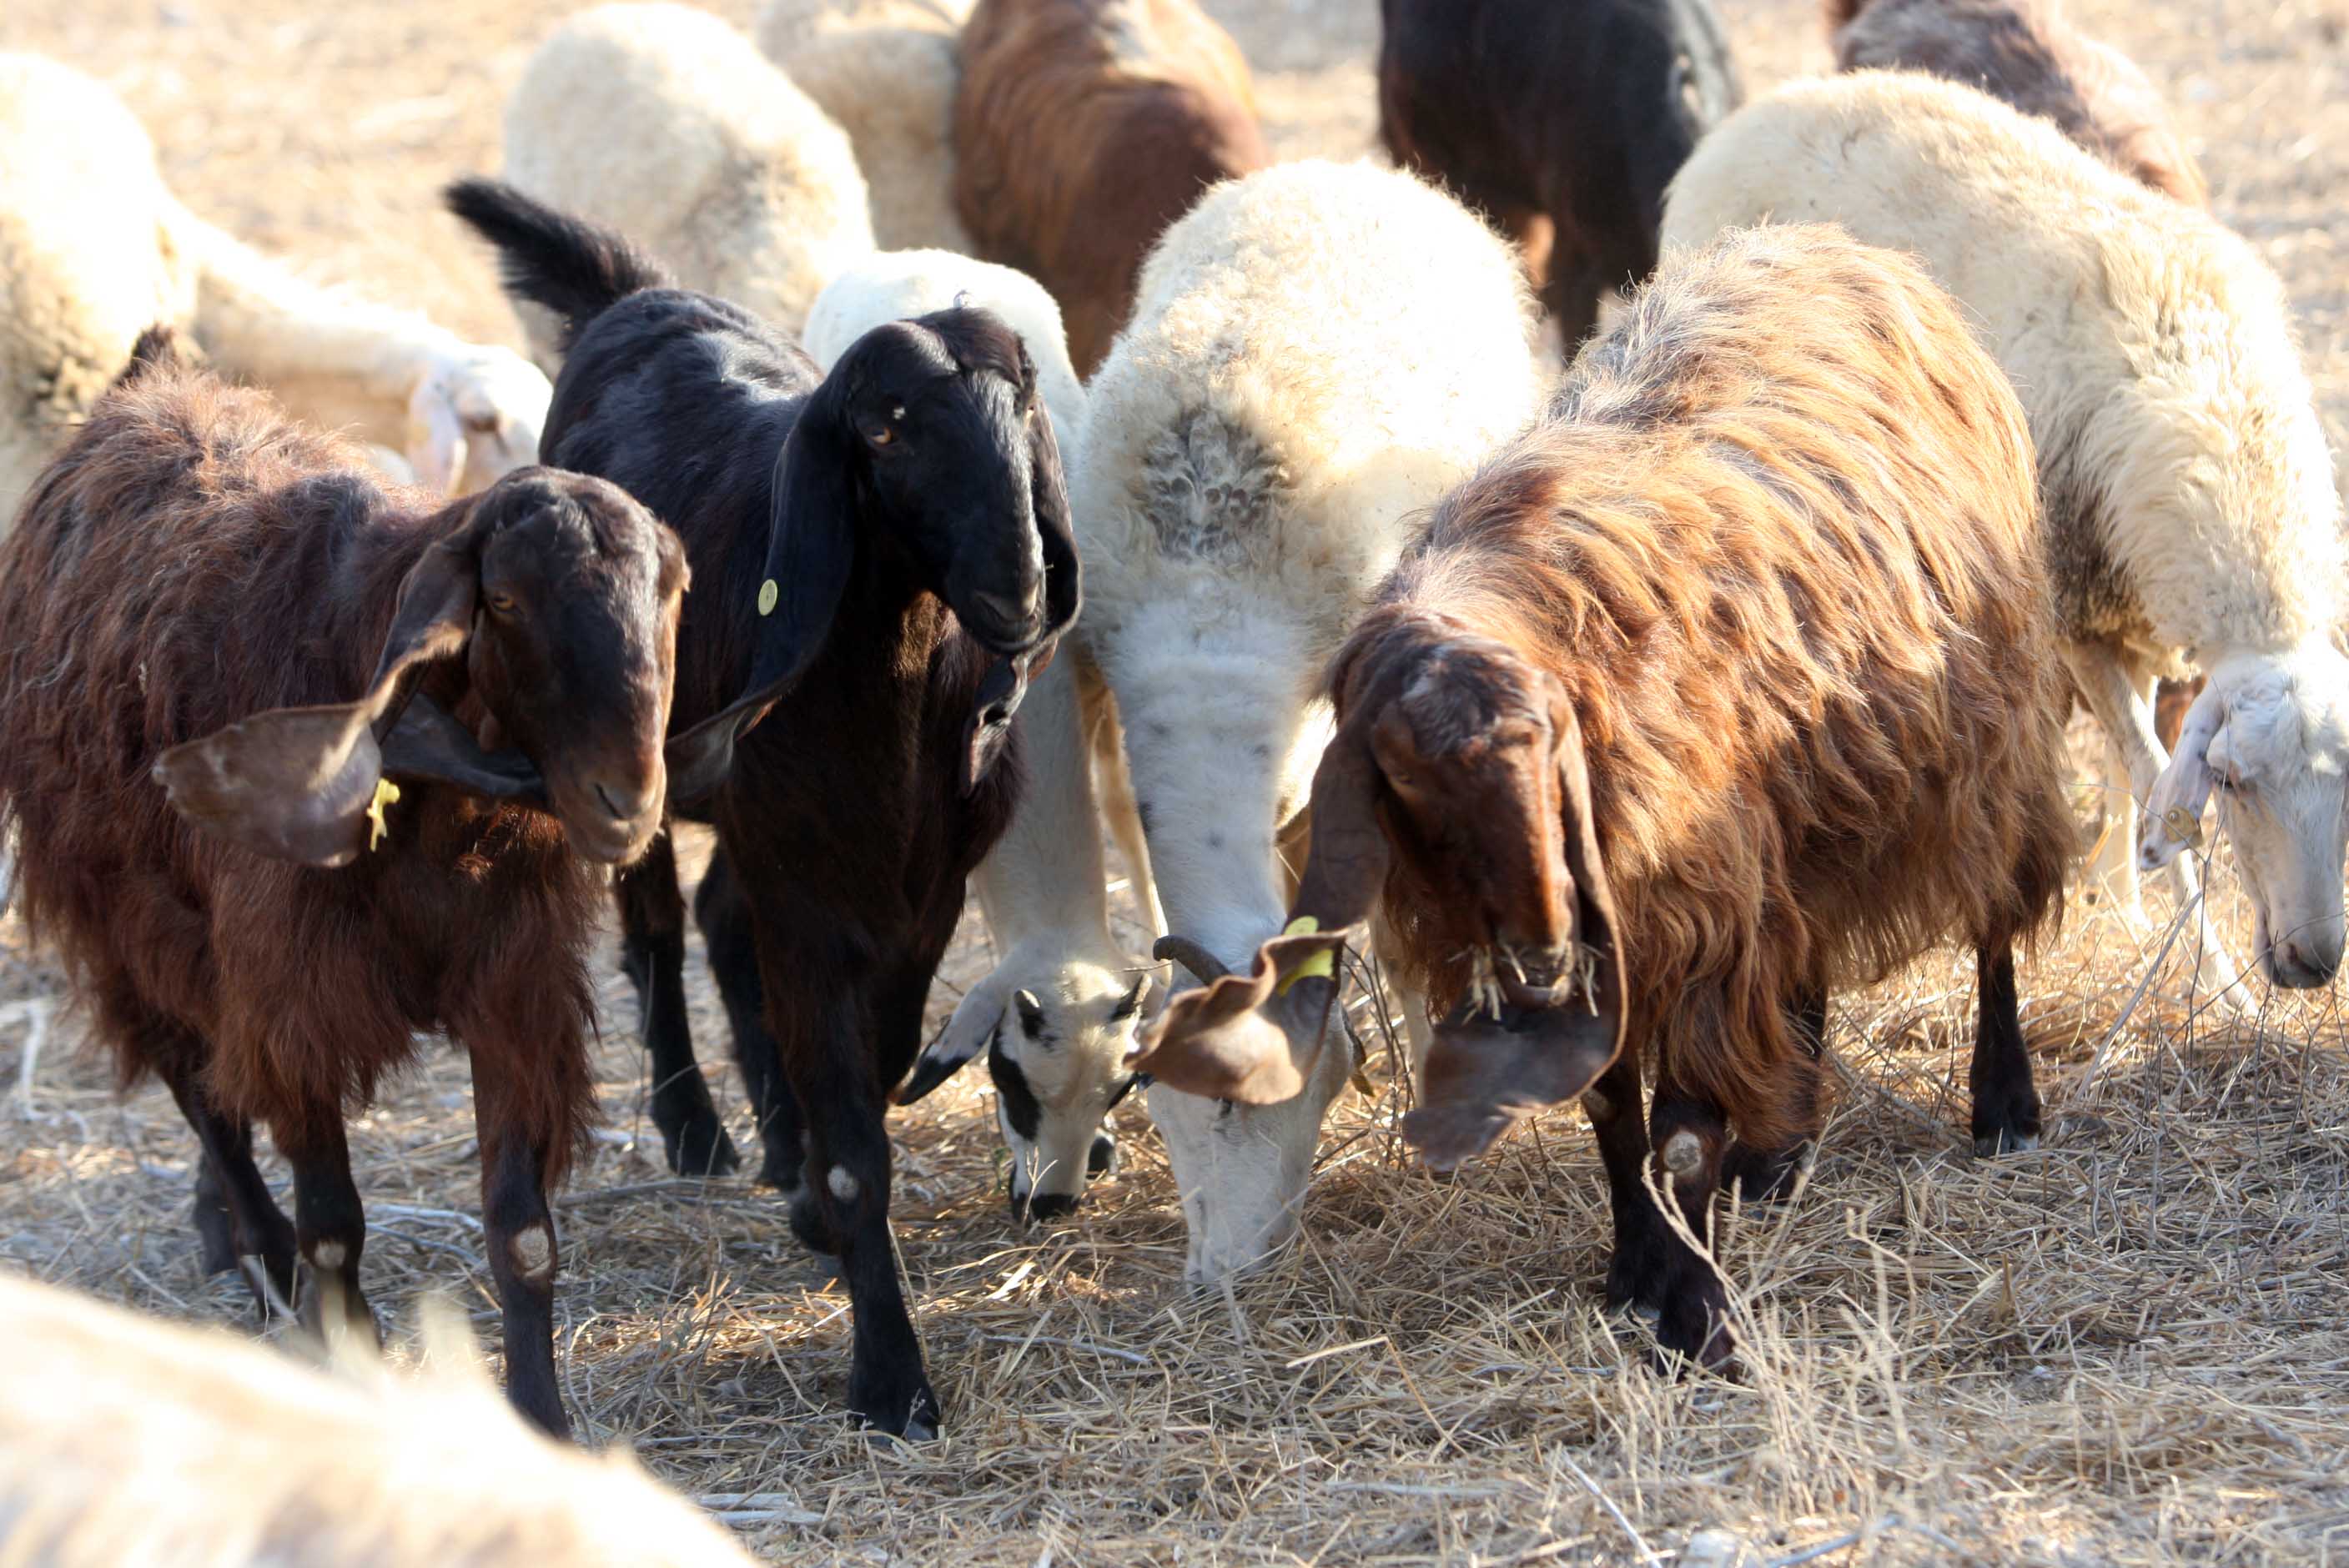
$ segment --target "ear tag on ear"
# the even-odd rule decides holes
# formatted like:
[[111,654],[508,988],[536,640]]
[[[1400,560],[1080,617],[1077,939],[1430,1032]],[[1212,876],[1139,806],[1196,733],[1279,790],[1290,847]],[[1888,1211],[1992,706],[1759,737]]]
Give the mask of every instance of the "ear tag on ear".
[[372,799],[365,813],[370,822],[368,848],[371,852],[389,833],[385,809],[400,799],[400,789],[388,779],[378,778]]
[[[1333,951],[1323,951],[1311,955],[1278,983],[1277,994],[1285,995],[1299,980],[1309,977],[1333,978],[1335,974]],[[1283,931],[1284,935],[1313,934],[1319,929],[1318,918],[1310,915],[1301,915],[1291,922]]]
[[758,594],[757,606],[760,616],[764,617],[771,615],[779,598],[779,589],[777,582],[771,578],[763,582]]
[[2199,817],[2191,814],[2182,806],[2173,806],[2163,813],[2163,823],[2171,837],[2189,849],[2199,849],[2202,841],[2202,831]]

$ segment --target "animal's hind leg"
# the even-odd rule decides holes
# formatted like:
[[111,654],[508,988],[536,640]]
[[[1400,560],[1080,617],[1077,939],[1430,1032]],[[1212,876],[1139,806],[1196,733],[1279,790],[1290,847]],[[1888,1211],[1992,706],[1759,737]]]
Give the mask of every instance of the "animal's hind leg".
[[[749,904],[723,849],[713,854],[695,900],[695,914],[708,947],[712,971],[730,1023],[734,1050],[757,1119],[764,1155],[759,1180],[797,1200],[802,1190],[805,1161],[802,1112],[781,1064],[781,1047],[765,1025],[764,998]],[[820,1251],[834,1251],[803,1232],[801,1239]]]
[[1737,1187],[1746,1202],[1764,1202],[1783,1197],[1791,1190],[1801,1165],[1803,1150],[1816,1137],[1821,1119],[1824,1046],[1827,1016],[1827,995],[1824,987],[1807,990],[1796,997],[1789,1019],[1804,1058],[1791,1067],[1795,1078],[1789,1091],[1792,1119],[1803,1130],[1783,1146],[1765,1150],[1733,1140],[1722,1164],[1723,1188]]
[[359,1264],[365,1243],[365,1213],[350,1171],[346,1132],[338,1106],[329,1104],[310,1106],[300,1125],[274,1128],[275,1140],[294,1168],[296,1243],[311,1284],[301,1303],[302,1322],[331,1346],[345,1332],[362,1332],[379,1344],[380,1332],[360,1284]]
[[276,1203],[254,1159],[251,1122],[221,1110],[203,1089],[200,1064],[206,1054],[202,1041],[192,1034],[171,1027],[175,1041],[150,1054],[200,1142],[203,1152],[196,1183],[196,1222],[207,1271],[223,1271],[250,1259],[262,1277],[247,1276],[264,1320],[271,1315],[273,1291],[276,1302],[290,1305],[295,1298],[295,1230]]
[[2033,1067],[2020,1024],[2012,938],[2003,936],[1982,943],[1978,949],[1979,1022],[1970,1076],[1972,1101],[1971,1130],[1976,1154],[1986,1156],[2035,1148],[2042,1130],[2042,1107],[2033,1081]]
[[739,1169],[739,1157],[717,1113],[695,1055],[684,992],[685,916],[669,830],[656,838],[642,862],[619,874],[616,889],[623,926],[623,967],[637,989],[641,1008],[641,1025],[653,1074],[652,1116],[663,1137],[666,1159],[672,1171],[683,1175],[726,1174]]

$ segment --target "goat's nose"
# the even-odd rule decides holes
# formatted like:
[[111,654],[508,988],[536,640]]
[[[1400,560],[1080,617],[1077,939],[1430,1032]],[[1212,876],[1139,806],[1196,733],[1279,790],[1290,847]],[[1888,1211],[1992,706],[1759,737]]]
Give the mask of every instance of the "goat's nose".
[[616,789],[600,779],[593,786],[595,795],[607,812],[616,820],[633,821],[650,812],[657,804],[657,794],[649,786],[632,793],[624,789]]
[[1016,1194],[1012,1200],[1014,1212],[1032,1222],[1044,1222],[1066,1218],[1074,1212],[1079,1203],[1078,1196],[1063,1193],[1037,1193],[1024,1197]]
[[975,592],[974,598],[999,627],[1007,629],[1024,626],[1033,622],[1038,616],[1041,596],[1040,584],[1030,584],[1019,597],[984,591]]
[[2305,936],[2287,939],[2281,944],[2277,982],[2290,988],[2305,989],[2322,985],[2329,982],[2339,968],[2342,956],[2340,944]]

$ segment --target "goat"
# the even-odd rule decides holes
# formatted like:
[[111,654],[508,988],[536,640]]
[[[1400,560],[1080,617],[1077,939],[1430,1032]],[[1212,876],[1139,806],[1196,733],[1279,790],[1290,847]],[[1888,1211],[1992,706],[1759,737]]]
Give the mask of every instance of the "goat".
[[[671,799],[715,825],[720,848],[696,903],[765,1143],[764,1176],[788,1194],[793,1230],[812,1249],[837,1256],[854,1306],[849,1405],[870,1424],[907,1438],[935,1435],[940,1412],[905,1306],[887,1226],[890,1173],[885,1099],[915,1061],[926,992],[962,911],[966,878],[1010,819],[1020,773],[1010,724],[1033,665],[1048,658],[1077,614],[1081,583],[1058,452],[1031,360],[1013,332],[984,311],[949,310],[871,330],[822,378],[789,339],[737,305],[670,287],[620,240],[487,181],[452,186],[451,207],[501,252],[509,292],[551,310],[564,325],[564,362],[544,438],[550,456],[616,482],[671,520],[706,590],[687,608],[680,632],[676,720],[709,736]],[[659,1081],[698,1081],[679,1004],[682,913],[667,840],[620,883],[626,941],[645,989]],[[695,1118],[714,1129],[704,1088]]]
[[[350,1324],[370,1320],[358,1274],[366,1227],[346,1148],[344,1113],[415,1055],[417,1032],[444,1030],[468,1049],[474,1077],[489,1263],[503,1305],[510,1395],[549,1432],[565,1431],[550,1343],[556,1243],[544,1193],[564,1176],[595,1105],[585,1041],[593,1006],[585,965],[601,873],[642,854],[660,822],[674,640],[687,565],[676,539],[615,486],[581,476],[524,469],[456,503],[378,488],[350,446],[293,424],[267,396],[181,366],[159,331],[32,490],[0,569],[0,820],[20,830],[19,894],[28,923],[60,945],[128,1083],[161,1077],[202,1143],[195,1221],[212,1269],[257,1257],[256,1297],[295,1299],[296,1252],[311,1274],[305,1316],[332,1333],[320,1304],[336,1299]],[[264,1121],[294,1172],[295,1222],[279,1212],[253,1159],[254,1121]]]
[[[2071,143],[2059,129],[1971,89],[1909,72],[1865,72],[1786,87],[1723,123],[1682,169],[1667,202],[1666,240],[1700,244],[1726,228],[1765,220],[1838,222],[1861,239],[1913,253],[1967,306],[2023,397],[2039,457],[2044,554],[2051,566],[2066,661],[2147,815],[2135,860],[2126,815],[2113,866],[2123,900],[2134,903],[2134,872],[2171,865],[2182,904],[2199,892],[2189,846],[2213,787],[2257,915],[2257,961],[2277,985],[2318,986],[2336,973],[2344,949],[2343,862],[2349,845],[2349,664],[2333,645],[2344,602],[2341,498],[2280,283],[2250,246],[2199,211],[2149,191]],[[2210,681],[2188,711],[2175,753],[2165,753],[2151,726],[2152,682],[2200,670]],[[2237,975],[2197,901],[2201,984],[2223,995]]]
[[[1311,160],[1277,166],[1216,187],[1165,234],[1143,270],[1136,315],[1094,379],[1071,492],[1089,569],[1086,638],[1122,717],[1141,821],[1170,934],[1158,951],[1210,981],[1278,931],[1288,890],[1278,843],[1298,817],[1329,727],[1315,679],[1416,529],[1417,516],[1538,409],[1530,302],[1516,262],[1499,238],[1442,192],[1403,171]],[[1348,1078],[1334,1052],[1304,1096],[1233,1113],[1162,1083],[1149,1090],[1148,1110],[1165,1139],[1190,1230],[1187,1276],[1211,1282],[1254,1264],[1293,1234],[1323,1109]]]
[[[2060,678],[2034,539],[2033,454],[2016,397],[1950,298],[1912,263],[1821,227],[1768,227],[1666,260],[1621,319],[1581,353],[1545,418],[1447,497],[1330,668],[1340,726],[1313,779],[1310,851],[1288,934],[1260,949],[1254,971],[1170,1002],[1139,1065],[1167,1083],[1252,1104],[1295,1092],[1314,1064],[1337,984],[1322,954],[1381,908],[1440,1020],[1405,1135],[1440,1170],[1464,1161],[1538,1108],[1583,1097],[1608,1171],[1618,1236],[1609,1295],[1656,1313],[1664,1347],[1713,1364],[1729,1355],[1721,1279],[1657,1213],[1641,1181],[1648,1156],[1701,1244],[1715,1190],[1740,1181],[1752,1198],[1782,1187],[1819,1122],[1820,1052],[1829,988],[1879,978],[1947,933],[1975,944],[1982,984],[1973,1078],[1977,1147],[2028,1146],[2040,1124],[2016,1005],[2013,948],[2055,907],[2075,833],[2064,791]],[[1643,1057],[1657,1075],[1652,1126],[1641,1115]]]
[[1231,37],[1190,0],[978,0],[962,33],[960,81],[954,108],[956,208],[980,255],[1020,269],[1040,280],[1061,304],[1072,358],[1081,375],[1092,376],[1133,309],[1136,277],[1154,242],[1215,183],[1268,164],[1246,61]]
[[2126,55],[2077,31],[2062,14],[2058,0],[1826,0],[1826,19],[1839,71],[1905,67],[1980,88],[2023,113],[2049,119],[2078,145],[2145,185],[2196,207],[2208,206],[2208,186],[2153,85]]
[[442,1369],[440,1342],[429,1374],[398,1377],[352,1357],[351,1376],[335,1377],[224,1334],[153,1320],[78,1294],[0,1274],[0,1337],[11,1347],[12,1373],[0,1382],[0,1560],[54,1568],[117,1568],[130,1563],[260,1568],[325,1563],[375,1568],[535,1568],[551,1561],[583,1568],[750,1568],[751,1559],[714,1522],[653,1480],[623,1452],[595,1455],[543,1440],[501,1407],[467,1357],[457,1372]]
[[1595,326],[1601,296],[1642,280],[1655,265],[1664,188],[1700,135],[1736,107],[1740,94],[1726,35],[1709,0],[1604,0],[1588,5],[1558,5],[1545,0],[1381,0],[1382,35],[1377,69],[1381,135],[1395,163],[1439,181],[1518,242],[1568,356]]

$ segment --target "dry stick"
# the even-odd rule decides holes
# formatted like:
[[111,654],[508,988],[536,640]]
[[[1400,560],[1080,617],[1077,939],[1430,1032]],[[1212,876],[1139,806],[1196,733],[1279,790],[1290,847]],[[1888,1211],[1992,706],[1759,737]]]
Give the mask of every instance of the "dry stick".
[[1660,1556],[1646,1542],[1637,1528],[1620,1509],[1571,1456],[1560,1450],[1557,1456],[1629,1538],[1643,1563],[1661,1561]]

